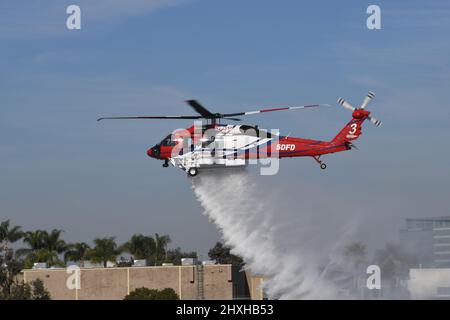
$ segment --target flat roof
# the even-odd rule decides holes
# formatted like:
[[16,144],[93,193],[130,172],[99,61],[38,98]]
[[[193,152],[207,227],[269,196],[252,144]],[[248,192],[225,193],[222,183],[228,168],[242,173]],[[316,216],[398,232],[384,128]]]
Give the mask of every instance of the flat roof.
[[[162,266],[141,266],[119,267],[91,267],[93,268],[87,267],[80,267],[80,270],[115,270],[119,269],[120,270],[129,268],[132,269],[155,268],[153,269],[162,268],[170,268],[189,267],[193,267],[198,266],[194,264],[192,265],[184,265]],[[69,267],[59,267],[53,268],[49,267],[49,268],[24,269],[21,270],[21,272],[27,272],[48,271],[64,271]],[[212,267],[223,267],[232,266],[232,264],[211,264],[209,265],[201,265],[205,268]]]

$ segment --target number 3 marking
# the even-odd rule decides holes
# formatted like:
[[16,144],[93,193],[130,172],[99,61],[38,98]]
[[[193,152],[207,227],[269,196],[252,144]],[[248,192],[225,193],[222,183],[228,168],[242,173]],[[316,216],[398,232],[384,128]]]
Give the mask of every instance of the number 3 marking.
[[353,134],[352,135],[356,133],[357,129],[357,125],[358,124],[354,123],[350,125],[351,129],[349,132],[349,134]]

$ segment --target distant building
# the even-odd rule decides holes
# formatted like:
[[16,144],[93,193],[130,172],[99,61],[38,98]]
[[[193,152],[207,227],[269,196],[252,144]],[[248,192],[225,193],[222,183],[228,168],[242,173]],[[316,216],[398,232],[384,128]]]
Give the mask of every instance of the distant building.
[[408,282],[408,289],[412,299],[435,299],[446,300],[450,299],[450,269],[441,268],[437,269],[430,268],[426,269],[410,269],[410,276]]
[[400,231],[400,243],[407,253],[411,254],[416,260],[418,268],[450,268],[450,216],[445,216],[443,217],[421,218],[412,218],[406,219],[406,228],[401,230]]

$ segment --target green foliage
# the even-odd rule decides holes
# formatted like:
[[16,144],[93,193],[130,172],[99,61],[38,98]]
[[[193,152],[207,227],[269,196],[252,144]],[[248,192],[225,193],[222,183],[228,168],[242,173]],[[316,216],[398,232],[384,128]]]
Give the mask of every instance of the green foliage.
[[156,247],[155,250],[154,261],[154,265],[161,265],[164,260],[166,257],[166,252],[167,246],[171,241],[170,237],[167,235],[161,235],[161,236],[157,233],[155,233],[155,237],[154,238]]
[[172,263],[175,265],[181,265],[181,259],[184,258],[197,258],[197,253],[193,251],[194,252],[182,252],[180,248],[175,248],[177,249],[173,249],[167,250],[166,255],[164,262],[167,263]]
[[102,263],[105,268],[107,267],[107,261],[116,261],[117,256],[121,253],[122,249],[117,247],[114,237],[106,237],[104,238],[98,238],[94,239],[94,244],[95,244],[94,248],[90,249],[86,252],[86,258],[90,259],[93,263]]
[[151,263],[153,258],[156,251],[156,244],[154,239],[150,236],[145,236],[141,234],[136,234],[131,237],[131,239],[122,246],[125,251],[133,255],[134,259],[145,259],[149,263]]
[[33,252],[29,252],[26,256],[24,262],[24,266],[27,270],[32,268],[34,263],[43,262],[47,263],[49,267],[50,266],[58,266],[62,265],[62,261],[59,260],[58,255],[57,253],[49,251],[50,250],[44,249],[40,249],[40,250]]
[[37,279],[29,283],[26,283],[17,281],[12,284],[10,289],[8,293],[4,292],[0,292],[0,300],[51,300],[51,296],[49,292],[45,288],[43,283],[41,279]]
[[1,239],[0,254],[0,300],[46,300],[50,299],[50,294],[45,290],[43,282],[39,279],[35,280],[30,283],[25,283],[19,279],[19,275],[24,266],[24,262],[16,257],[16,255],[12,249],[7,245],[11,242],[17,241],[22,235],[19,227],[9,228],[9,221],[5,221],[0,224],[0,235]]
[[65,252],[64,256],[64,260],[67,264],[68,261],[81,262],[81,266],[83,266],[86,259],[87,253],[90,248],[89,245],[83,242],[77,242],[79,243],[69,244],[68,246],[68,250]]
[[13,250],[8,248],[3,248],[3,246],[0,250],[0,300],[10,299],[10,298],[20,294],[20,290],[19,282],[17,276],[20,272],[23,266],[22,262],[15,259]]
[[131,237],[131,239],[122,246],[123,251],[125,251],[133,255],[134,259],[145,259],[151,265],[161,265],[164,260],[165,262],[168,254],[167,247],[171,240],[168,235],[160,235],[157,233],[153,236],[145,236],[141,234],[136,234]]
[[211,259],[216,261],[219,264],[230,264],[238,266],[242,266],[244,263],[241,257],[231,254],[231,248],[227,246],[224,246],[221,242],[217,242],[213,248],[209,250],[208,255]]
[[125,296],[124,300],[179,300],[179,298],[175,291],[171,288],[166,288],[162,290],[152,289],[150,289],[143,287],[136,289],[126,296]]
[[23,232],[21,231],[21,227],[19,226],[10,227],[10,222],[11,221],[7,220],[0,223],[0,243],[3,243],[4,248],[8,247],[9,243],[13,243],[19,240],[23,237]]
[[351,264],[352,267],[358,269],[362,267],[366,268],[368,263],[367,262],[367,257],[366,246],[360,242],[352,242],[344,248],[344,255],[346,259],[347,262]]
[[17,283],[12,284],[10,292],[6,295],[0,296],[0,300],[32,300],[32,290],[30,284],[29,284],[22,282],[17,282]]
[[23,268],[23,262],[16,259],[14,251],[9,246],[9,244],[15,242],[21,238],[22,238],[23,234],[20,226],[12,227],[10,225],[10,220],[5,221],[0,223],[0,300],[13,299],[22,297],[27,297],[27,287],[20,285],[17,276]]
[[415,261],[413,257],[404,252],[399,246],[391,243],[387,243],[384,249],[378,250],[375,255],[374,259],[376,264],[383,270],[383,277],[390,278],[397,278],[404,279],[408,278],[409,274],[409,269],[415,265]]
[[35,262],[45,262],[50,266],[64,266],[63,262],[59,259],[59,255],[67,251],[68,247],[65,241],[60,238],[62,230],[53,229],[50,233],[44,230],[29,231],[24,234],[23,241],[28,247],[17,250],[17,255],[25,257],[25,268],[31,268]]
[[171,288],[166,288],[162,290],[161,290],[155,295],[154,300],[179,300],[179,297],[177,293]]
[[30,285],[32,288],[32,299],[35,300],[51,300],[51,296],[49,292],[45,289],[44,284],[42,280],[38,278],[30,283]]

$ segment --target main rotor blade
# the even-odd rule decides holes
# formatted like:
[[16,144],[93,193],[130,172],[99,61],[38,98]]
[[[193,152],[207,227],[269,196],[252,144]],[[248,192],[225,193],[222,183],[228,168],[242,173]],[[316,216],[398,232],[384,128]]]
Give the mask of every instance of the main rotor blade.
[[107,119],[120,120],[124,120],[147,119],[200,119],[203,117],[199,116],[127,116],[123,117],[102,117],[97,119],[97,121],[99,121]]
[[216,116],[208,110],[197,101],[195,100],[187,100],[186,103],[190,105],[195,111],[201,115],[206,118],[213,118]]
[[314,105],[294,106],[290,107],[270,108],[263,109],[252,111],[242,112],[236,113],[222,114],[223,118],[224,117],[243,116],[269,112],[282,111],[292,110],[301,109],[311,108],[323,106],[330,106],[326,104],[316,104]]

